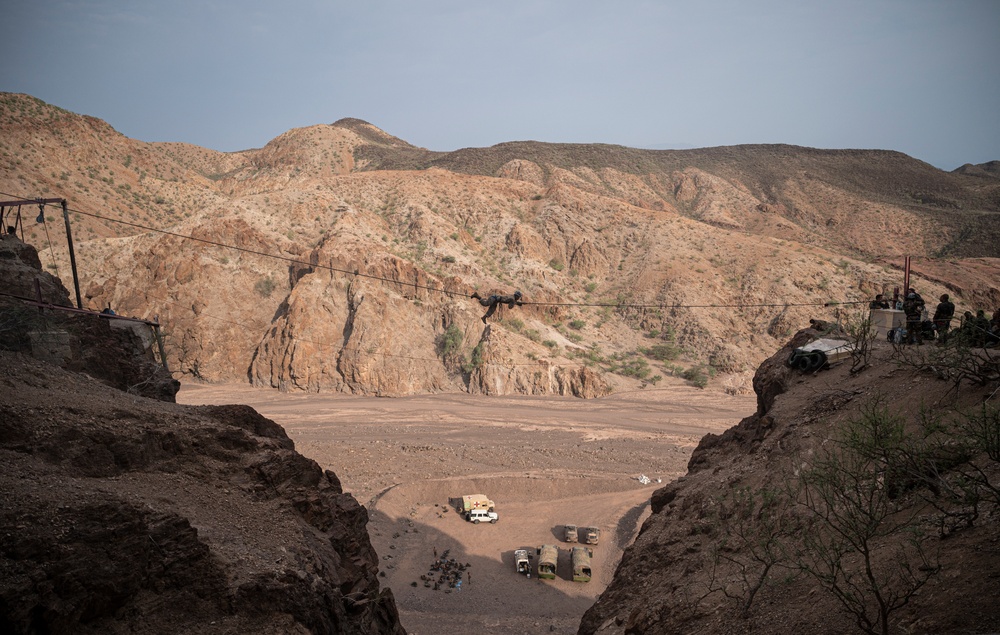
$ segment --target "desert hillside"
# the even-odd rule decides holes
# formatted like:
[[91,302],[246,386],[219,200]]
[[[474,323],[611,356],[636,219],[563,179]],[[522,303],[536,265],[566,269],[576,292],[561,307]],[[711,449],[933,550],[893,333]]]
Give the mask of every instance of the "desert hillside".
[[876,340],[864,366],[849,359],[813,373],[792,369],[787,364],[791,351],[822,334],[810,329],[801,332],[759,368],[754,379],[758,410],[721,435],[706,434],[691,456],[686,475],[652,494],[652,513],[621,560],[613,581],[582,620],[580,635],[696,633],[820,634],[861,633],[993,633],[1000,629],[1000,610],[989,588],[1000,575],[1000,450],[999,349],[970,346],[955,337],[948,345],[898,346]]
[[[998,306],[1000,186],[992,163],[946,173],[899,153],[879,150],[824,150],[778,145],[654,151],[596,144],[571,145],[516,142],[440,153],[418,148],[356,118],[287,131],[261,148],[226,154],[179,143],[146,143],[125,137],[100,120],[65,111],[23,94],[0,95],[0,192],[9,197],[67,198],[84,304],[163,323],[170,366],[184,377],[216,382],[239,381],[291,390],[397,395],[459,390],[482,394],[548,394],[590,397],[682,377],[699,386],[710,380],[735,393],[749,391],[753,368],[812,318],[836,319],[857,303],[902,284],[902,256],[914,258],[914,283],[927,299],[949,291],[964,311]],[[37,209],[24,207],[18,234],[39,249],[46,268],[71,280],[62,215],[57,207],[46,208],[44,225],[33,222]],[[523,291],[524,306],[501,309],[484,329],[481,307],[470,294],[509,293]]]

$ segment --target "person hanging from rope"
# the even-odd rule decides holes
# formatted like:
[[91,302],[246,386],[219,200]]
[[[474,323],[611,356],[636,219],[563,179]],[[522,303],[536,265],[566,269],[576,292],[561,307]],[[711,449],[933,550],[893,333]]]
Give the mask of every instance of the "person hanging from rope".
[[485,325],[489,317],[493,315],[500,304],[506,305],[510,308],[523,305],[521,301],[522,293],[516,290],[513,295],[499,295],[495,294],[485,297],[480,296],[478,292],[474,292],[470,297],[478,300],[481,305],[488,308],[487,312],[481,318]]

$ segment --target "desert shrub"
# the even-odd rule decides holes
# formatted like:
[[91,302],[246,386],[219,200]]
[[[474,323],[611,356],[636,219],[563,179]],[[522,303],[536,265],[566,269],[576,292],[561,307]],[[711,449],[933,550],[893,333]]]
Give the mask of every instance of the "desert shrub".
[[451,357],[459,353],[464,336],[461,330],[453,324],[448,326],[442,334],[438,336],[437,341],[438,350],[441,356],[446,358]]
[[702,365],[691,367],[683,371],[681,375],[683,379],[700,388],[705,388],[708,384],[709,376]]
[[266,298],[271,296],[276,287],[276,283],[271,276],[267,276],[258,280],[254,285],[255,292],[262,297]]
[[564,263],[555,259],[549,261],[549,266],[553,269],[557,271],[562,271],[565,267]]
[[569,327],[575,330],[580,330],[586,325],[585,321],[577,319],[578,320],[573,320],[568,323]]
[[676,359],[681,354],[681,349],[673,344],[659,344],[646,348],[641,349],[641,352],[648,357],[657,361],[667,361]]
[[645,358],[641,357],[635,352],[628,352],[624,353],[616,353],[602,360],[606,371],[624,376],[640,379],[644,379],[648,377],[651,370]]
[[878,334],[872,323],[870,311],[866,308],[862,308],[846,313],[843,322],[843,327],[848,338],[852,365],[850,371],[854,375],[868,367],[873,342]]
[[464,365],[463,369],[466,373],[470,373],[479,368],[485,363],[483,356],[483,344],[479,343],[473,350],[469,360]]
[[793,515],[789,513],[789,498],[778,491],[767,489],[754,490],[744,487],[716,497],[714,503],[716,525],[721,537],[711,551],[709,592],[717,591],[738,602],[741,617],[748,617],[755,597],[777,570],[792,568],[789,545],[798,528]]
[[[862,631],[871,635],[889,635],[891,615],[908,603],[941,567],[927,552],[915,508],[909,498],[894,497],[886,486],[878,463],[871,460],[866,452],[857,452],[854,447],[882,448],[882,440],[870,439],[845,439],[818,457],[800,476],[796,498],[800,508],[806,511],[800,551],[796,555],[796,567],[817,581],[838,600]],[[880,557],[887,542],[893,544],[891,557]],[[860,429],[877,430],[883,426],[868,426],[862,422]],[[886,448],[892,448],[896,442],[886,439]]]
[[441,258],[442,262],[452,264],[456,262],[456,257],[451,255],[448,255]]

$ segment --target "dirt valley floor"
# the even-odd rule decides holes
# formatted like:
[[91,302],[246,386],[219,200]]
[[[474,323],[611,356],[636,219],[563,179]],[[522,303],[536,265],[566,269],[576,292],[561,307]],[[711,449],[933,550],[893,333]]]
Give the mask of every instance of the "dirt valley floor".
[[[371,540],[381,559],[381,581],[393,590],[405,629],[416,635],[480,632],[511,633],[575,633],[582,615],[610,581],[625,546],[631,542],[648,512],[649,497],[654,489],[684,473],[690,453],[704,433],[724,431],[755,410],[754,395],[735,396],[683,386],[644,390],[593,400],[544,397],[487,397],[462,394],[443,394],[389,399],[262,391],[245,386],[184,384],[177,402],[191,404],[248,404],[286,429],[299,451],[338,475],[345,489],[369,509]],[[572,582],[569,543],[562,541],[564,524],[600,527],[601,540],[593,549],[593,579],[588,583]],[[497,503],[498,523],[474,525],[461,518],[452,505],[463,494],[483,493]],[[557,579],[541,581],[534,574],[537,546],[554,543],[560,547]],[[433,588],[441,573],[430,569],[442,557],[464,567],[460,591],[445,583]],[[514,549],[530,548],[533,570],[531,579],[515,573]]]

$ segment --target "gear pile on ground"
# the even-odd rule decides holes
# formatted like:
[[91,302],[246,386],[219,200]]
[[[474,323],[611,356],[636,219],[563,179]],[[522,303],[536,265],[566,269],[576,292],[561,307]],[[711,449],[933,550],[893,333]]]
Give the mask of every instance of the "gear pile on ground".
[[[469,563],[460,563],[455,559],[449,557],[450,550],[446,550],[430,565],[428,573],[420,576],[424,587],[431,588],[435,591],[442,589],[447,593],[456,588],[462,588],[463,574],[468,581],[467,569],[473,566]],[[418,586],[418,582],[413,582],[411,586]]]

